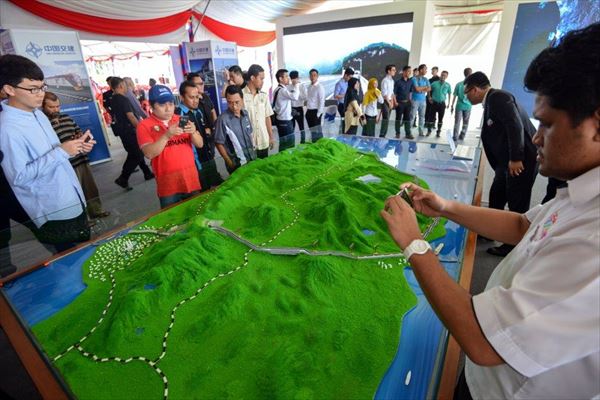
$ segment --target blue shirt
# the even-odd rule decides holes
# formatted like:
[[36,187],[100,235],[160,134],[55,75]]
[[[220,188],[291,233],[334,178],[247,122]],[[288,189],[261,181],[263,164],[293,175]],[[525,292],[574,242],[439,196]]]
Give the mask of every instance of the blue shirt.
[[[336,95],[341,95],[345,96],[348,86],[348,82],[346,81],[342,78],[336,83],[334,91],[334,99]],[[342,99],[337,100],[338,105],[339,104],[343,104],[344,103],[344,99],[342,96]]]
[[7,100],[2,103],[3,110],[0,114],[0,150],[4,155],[1,165],[8,181],[18,200],[36,226],[40,227],[49,220],[63,220],[75,218],[83,212],[82,202],[85,198],[74,170],[69,161],[69,156],[61,147],[57,136],[46,116],[39,109],[29,112],[9,106]]
[[412,77],[412,83],[413,85],[411,89],[412,95],[412,100],[420,102],[424,102],[426,99],[427,92],[418,92],[416,91],[416,87],[430,86],[430,84],[429,80],[425,77]]

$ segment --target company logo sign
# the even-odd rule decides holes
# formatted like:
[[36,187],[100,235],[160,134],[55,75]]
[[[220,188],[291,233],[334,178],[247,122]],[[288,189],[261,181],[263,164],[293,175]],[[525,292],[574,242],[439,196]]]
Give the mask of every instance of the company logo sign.
[[27,45],[25,50],[27,54],[33,57],[38,58],[40,57],[43,52],[43,50],[41,46],[37,44],[30,41]]
[[190,57],[195,58],[200,56],[204,56],[209,55],[209,47],[205,46],[202,47],[198,46],[190,46],[189,49],[189,53]]
[[222,47],[219,45],[217,45],[214,50],[217,55],[219,56],[223,55],[224,56],[234,56],[235,54],[235,49],[232,47]]

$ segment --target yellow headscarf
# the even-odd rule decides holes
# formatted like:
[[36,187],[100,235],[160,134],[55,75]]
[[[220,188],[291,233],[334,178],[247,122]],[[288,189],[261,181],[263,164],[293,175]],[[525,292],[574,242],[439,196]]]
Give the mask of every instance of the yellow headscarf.
[[375,88],[375,83],[377,82],[377,78],[371,78],[368,82],[368,89],[365,94],[363,100],[363,105],[367,105],[372,102],[377,100],[380,95],[381,95],[381,91],[379,89]]

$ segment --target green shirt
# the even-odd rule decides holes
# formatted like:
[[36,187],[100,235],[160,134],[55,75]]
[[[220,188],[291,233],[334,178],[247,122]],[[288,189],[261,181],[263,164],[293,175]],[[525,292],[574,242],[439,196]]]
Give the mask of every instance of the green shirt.
[[468,99],[464,92],[464,81],[459,83],[458,83],[455,87],[453,95],[457,97],[456,108],[457,111],[468,111],[471,109],[472,105]]
[[451,87],[449,83],[438,80],[431,84],[431,96],[434,102],[442,103],[445,102],[448,95],[451,91]]

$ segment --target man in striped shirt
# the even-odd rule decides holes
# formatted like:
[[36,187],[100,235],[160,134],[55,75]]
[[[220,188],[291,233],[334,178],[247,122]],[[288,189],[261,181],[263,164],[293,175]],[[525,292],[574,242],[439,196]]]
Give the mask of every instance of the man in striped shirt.
[[[86,199],[88,216],[92,219],[108,217],[110,213],[103,210],[99,196],[98,189],[91,171],[87,154],[82,153],[70,158],[69,160],[73,167],[83,190]],[[42,106],[42,110],[47,116],[61,143],[66,141],[75,139],[83,135],[82,131],[69,115],[60,112],[60,100],[53,92],[46,92],[44,98]]]

